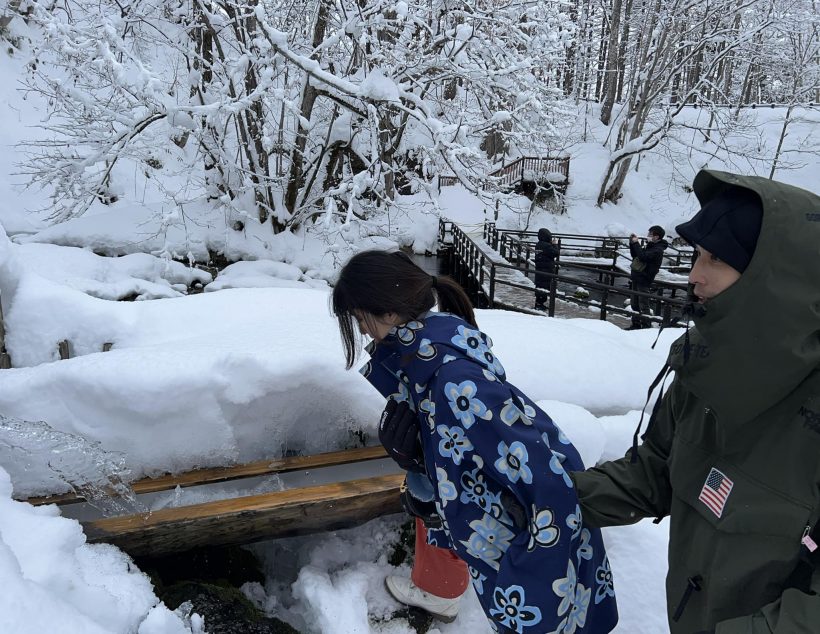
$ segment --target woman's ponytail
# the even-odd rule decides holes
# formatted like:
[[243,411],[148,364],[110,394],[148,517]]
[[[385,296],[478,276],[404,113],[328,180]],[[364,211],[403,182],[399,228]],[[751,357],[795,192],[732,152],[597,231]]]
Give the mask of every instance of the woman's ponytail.
[[462,318],[473,326],[478,328],[473,308],[469,298],[465,292],[459,284],[449,276],[432,276],[432,283],[437,295],[439,309],[443,312],[451,313]]

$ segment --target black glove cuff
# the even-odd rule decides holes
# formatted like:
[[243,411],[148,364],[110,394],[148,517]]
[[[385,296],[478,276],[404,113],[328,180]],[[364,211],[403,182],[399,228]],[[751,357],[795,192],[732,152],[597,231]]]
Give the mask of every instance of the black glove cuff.
[[434,501],[424,502],[413,496],[408,489],[404,489],[400,495],[400,500],[403,507],[408,514],[412,516],[421,519],[427,529],[440,529],[442,526],[442,520],[436,510]]

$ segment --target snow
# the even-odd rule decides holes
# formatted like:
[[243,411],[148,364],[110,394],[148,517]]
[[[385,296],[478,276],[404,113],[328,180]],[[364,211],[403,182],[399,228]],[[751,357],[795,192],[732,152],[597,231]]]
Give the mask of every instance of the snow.
[[105,634],[136,631],[140,634],[180,634],[193,632],[179,615],[169,611],[155,596],[149,578],[135,567],[129,557],[113,546],[87,544],[79,522],[61,517],[56,506],[35,507],[11,500],[12,488],[8,473],[0,466],[0,584],[4,588],[0,598],[0,631],[7,633],[63,632],[73,634]]
[[398,87],[394,81],[387,77],[381,69],[376,68],[369,73],[362,82],[359,88],[358,92],[361,97],[375,101],[398,102],[400,99]]
[[[82,436],[103,451],[122,456],[127,478],[273,457],[290,448],[309,453],[343,447],[355,428],[372,433],[382,405],[380,397],[358,373],[344,370],[335,321],[328,311],[328,290],[277,287],[216,290],[205,294],[141,302],[114,302],[92,297],[70,285],[75,276],[47,279],[33,270],[49,272],[48,261],[75,262],[74,273],[99,257],[70,247],[52,247],[66,253],[58,258],[44,245],[16,245],[6,242],[2,279],[9,349],[16,367],[4,372],[0,390],[0,410],[7,416],[44,421],[56,432]],[[664,332],[655,351],[649,349],[655,332],[625,332],[609,323],[590,320],[556,320],[501,311],[479,310],[478,323],[493,337],[496,351],[512,380],[552,416],[578,446],[586,465],[594,464],[605,455],[621,455],[629,445],[646,386],[655,374],[675,333]],[[411,632],[401,619],[386,620],[398,607],[382,587],[386,573],[410,574],[405,566],[394,571],[385,559],[402,517],[380,519],[356,530],[302,539],[291,585],[282,586],[280,568],[256,597],[269,612],[314,632]],[[606,532],[617,574],[625,575],[620,590],[623,632],[662,632],[664,621],[662,583],[655,588],[656,618],[649,618],[631,605],[648,601],[643,579],[663,576],[665,530],[645,524]],[[197,624],[157,606],[147,581],[131,566],[131,577],[120,571],[111,584],[116,596],[129,598],[127,609],[113,601],[99,601],[98,612],[86,616],[95,626],[66,618],[67,632],[127,631],[139,622],[141,634],[190,631]],[[60,481],[34,443],[23,460],[3,459],[19,496],[58,490]],[[56,507],[35,507],[11,501],[7,490],[3,503],[23,517],[38,516],[45,539],[78,548],[84,540],[78,524],[60,516]],[[291,265],[263,261],[239,263],[222,271],[227,280],[263,278],[298,284],[302,271]],[[468,592],[460,617],[451,626],[437,625],[438,632],[489,631],[476,599]],[[34,594],[20,573],[5,584],[60,611],[86,598]],[[57,340],[71,338],[75,357],[55,362]],[[292,543],[285,540],[253,547],[265,560]],[[206,498],[170,493],[157,506],[193,503]],[[82,546],[100,552],[127,564],[127,558],[113,548]],[[82,575],[85,563],[69,559],[68,570]],[[37,554],[47,562],[58,556],[40,546]],[[105,340],[115,343],[110,353],[98,351]],[[4,527],[3,543],[12,540]],[[634,554],[636,539],[644,546]]]
[[[235,209],[214,211],[201,198],[181,204],[161,195],[148,173],[115,172],[119,203],[94,203],[85,216],[46,227],[46,193],[23,189],[17,143],[37,136],[45,112],[35,98],[25,101],[15,90],[25,59],[0,58],[1,145],[0,218],[0,291],[8,350],[15,368],[1,371],[0,414],[27,422],[0,427],[0,633],[200,634],[208,629],[199,615],[167,609],[129,557],[112,546],[87,544],[80,525],[53,506],[34,507],[11,499],[62,490],[117,475],[129,481],[149,475],[277,457],[288,451],[314,453],[346,446],[360,429],[373,438],[383,401],[356,371],[345,371],[337,328],[329,310],[328,286],[341,262],[356,249],[405,246],[417,253],[435,250],[439,214],[478,234],[485,219],[507,228],[549,228],[555,232],[623,236],[660,223],[670,234],[699,207],[688,186],[701,167],[768,175],[770,162],[753,158],[776,146],[785,108],[745,110],[760,135],[727,137],[733,157],[708,144],[695,148],[695,130],[679,130],[633,165],[618,204],[594,205],[608,159],[610,130],[598,122],[596,105],[581,105],[575,128],[567,132],[565,147],[553,149],[571,157],[566,214],[552,214],[519,195],[472,193],[459,185],[401,196],[385,210],[342,223],[327,213],[316,223],[274,235],[271,226]],[[580,319],[564,320],[481,309],[476,314],[513,382],[551,415],[578,447],[586,466],[622,456],[631,444],[647,391],[678,331],[665,331],[653,351],[654,331],[625,332],[610,323]],[[330,634],[414,632],[383,587],[386,574],[410,574],[408,565],[390,566],[388,556],[406,516],[390,516],[353,529],[252,545],[267,570],[266,584],[247,584],[242,590],[257,606],[305,631]],[[621,634],[667,633],[664,585],[669,522],[646,522],[604,531],[618,592]],[[805,151],[818,127],[818,108],[796,108],[777,179],[816,190],[817,157]],[[339,83],[314,62],[289,50],[287,33],[267,28],[272,46],[333,85],[372,101],[397,102],[401,94],[388,68],[373,68],[359,84]],[[474,595],[469,590],[454,624],[433,623],[431,634],[491,631]],[[408,143],[428,147],[456,131],[450,124],[428,119],[429,128],[408,126]],[[157,498],[154,508],[190,504],[212,498],[199,491],[172,491]],[[216,254],[233,263],[213,278],[189,262],[207,262]],[[328,134],[331,140],[351,140],[351,116],[343,113]],[[169,103],[169,126],[190,129],[192,117]],[[680,118],[687,123],[702,123],[709,113],[685,109]],[[57,345],[69,340],[72,359],[59,360]],[[280,486],[273,480],[238,492],[247,494]],[[407,2],[393,6],[398,20],[408,19]],[[495,111],[494,123],[509,121],[509,111]],[[206,293],[187,295],[191,285],[204,285]],[[471,35],[465,24],[457,38]],[[363,189],[369,174],[357,176]]]

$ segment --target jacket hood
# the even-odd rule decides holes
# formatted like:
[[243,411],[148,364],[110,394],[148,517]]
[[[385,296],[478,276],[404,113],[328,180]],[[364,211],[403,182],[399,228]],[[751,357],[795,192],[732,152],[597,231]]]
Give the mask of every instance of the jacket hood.
[[[444,364],[460,359],[468,360],[481,366],[488,379],[505,381],[506,377],[504,368],[492,352],[492,341],[488,336],[455,315],[430,312],[416,320],[412,320],[393,329],[380,344],[368,348],[372,358],[360,371],[385,397],[411,401],[412,405],[416,399],[412,395],[421,393],[433,374]],[[400,381],[396,392],[396,379]]]
[[538,232],[538,239],[541,241],[552,241],[552,234],[550,230],[545,228],[541,228]]
[[734,425],[749,421],[790,394],[820,363],[820,197],[806,190],[759,177],[740,176],[725,172],[702,170],[694,179],[693,189],[703,207],[729,185],[745,188],[760,196],[763,208],[762,224],[755,251],[745,271],[737,282],[704,305],[704,311],[694,317],[695,326],[689,334],[689,359],[684,363],[684,336],[674,342],[670,354],[670,363],[682,383],[695,394],[706,401],[723,423]]

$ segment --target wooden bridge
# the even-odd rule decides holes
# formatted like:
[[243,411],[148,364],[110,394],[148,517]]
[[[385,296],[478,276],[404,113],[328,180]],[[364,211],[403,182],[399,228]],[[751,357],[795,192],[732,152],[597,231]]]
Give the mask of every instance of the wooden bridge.
[[[209,545],[245,544],[250,542],[350,527],[382,515],[400,512],[399,492],[404,476],[380,446],[313,455],[266,460],[231,467],[199,470],[181,474],[139,480],[131,485],[138,502],[151,494],[172,491],[178,487],[215,487],[213,501],[152,511],[137,511],[123,516],[101,517],[81,496],[70,494],[39,498],[28,498],[28,502],[36,505],[54,503],[61,506],[63,515],[80,519],[89,542],[104,542],[113,544],[133,555],[158,555]],[[277,475],[288,485],[287,474],[293,474],[294,486],[282,490],[225,499],[218,485],[229,482],[245,482],[255,478]]]
[[[489,173],[481,188],[485,190],[498,189],[505,191],[522,191],[527,188],[527,184],[536,184],[540,187],[565,194],[569,181],[569,175],[570,161],[569,157],[519,157],[507,165],[500,167]],[[439,186],[453,186],[459,183],[458,177],[453,175],[441,175],[439,179]]]
[[[497,229],[493,223],[484,223],[482,236],[471,235],[452,222],[441,219],[439,225],[439,256],[447,258],[447,268],[466,290],[475,304],[481,307],[501,307],[527,313],[554,316],[559,305],[580,307],[572,315],[588,317],[595,313],[599,319],[624,323],[634,314],[624,303],[635,294],[628,286],[630,275],[629,270],[628,237],[552,234],[558,241],[561,252],[555,273],[542,273],[550,279],[547,311],[535,310],[534,249],[537,232]],[[691,250],[671,248],[650,292],[637,294],[648,298],[654,314],[645,316],[648,320],[661,325],[670,325],[684,307],[687,284],[685,276],[691,266]],[[586,297],[575,291],[580,287],[590,294]]]

